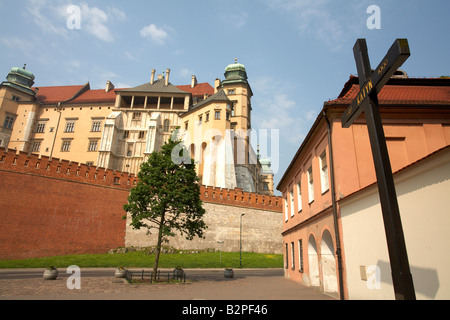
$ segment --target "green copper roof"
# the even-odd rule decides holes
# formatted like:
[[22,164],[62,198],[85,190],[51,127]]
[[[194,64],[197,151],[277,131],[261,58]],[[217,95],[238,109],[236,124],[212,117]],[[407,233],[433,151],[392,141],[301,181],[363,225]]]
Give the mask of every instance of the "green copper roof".
[[31,89],[34,84],[35,77],[33,73],[25,69],[26,65],[25,64],[23,68],[13,67],[9,73],[6,78],[7,82],[2,82],[2,85],[6,85],[27,93],[33,95],[36,93]]
[[25,65],[24,68],[14,67],[11,69],[10,73],[15,73],[30,79],[33,81],[35,80],[35,77],[33,73],[25,69]]
[[231,64],[226,67],[225,72],[225,80],[221,83],[224,85],[228,84],[241,83],[247,83],[247,73],[244,65],[237,62],[237,58],[234,64]]
[[225,70],[227,73],[227,71],[231,71],[240,70],[246,72],[245,66],[244,65],[237,62],[237,59],[235,59],[235,63],[233,64],[228,65]]

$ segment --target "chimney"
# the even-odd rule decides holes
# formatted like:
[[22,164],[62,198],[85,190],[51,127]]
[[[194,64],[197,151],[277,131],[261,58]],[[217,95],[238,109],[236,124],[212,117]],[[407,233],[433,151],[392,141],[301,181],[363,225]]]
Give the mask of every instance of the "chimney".
[[112,82],[108,80],[106,84],[106,87],[105,92],[109,92],[115,88],[115,87],[112,83]]
[[155,77],[156,70],[154,69],[152,69],[151,73],[151,77],[150,84],[152,84],[153,86]]
[[169,83],[170,69],[166,69],[165,85],[166,86],[168,86]]
[[192,75],[191,86],[191,88],[194,88],[197,84],[197,80],[195,75]]
[[216,94],[219,90],[217,89],[221,86],[221,82],[220,79],[216,78],[215,81],[214,87],[214,91]]

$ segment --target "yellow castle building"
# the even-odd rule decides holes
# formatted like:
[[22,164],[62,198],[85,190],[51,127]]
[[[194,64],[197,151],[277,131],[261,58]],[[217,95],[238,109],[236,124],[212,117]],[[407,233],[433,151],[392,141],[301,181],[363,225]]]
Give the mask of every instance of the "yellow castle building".
[[151,71],[149,82],[133,88],[117,88],[108,80],[105,89],[91,90],[90,84],[74,86],[34,87],[35,76],[27,68],[12,68],[6,79],[0,86],[0,147],[42,155],[124,172],[136,173],[152,152],[157,151],[176,131],[190,153],[189,157],[194,158],[201,184],[229,189],[240,188],[248,192],[273,194],[273,173],[270,168],[270,160],[260,159],[251,146],[251,99],[253,94],[247,76],[245,66],[236,62],[225,69],[225,80],[215,79],[213,87],[208,82],[198,83],[195,75],[189,84],[176,86],[170,83],[170,69],[166,69],[164,73],[157,75],[155,70]]

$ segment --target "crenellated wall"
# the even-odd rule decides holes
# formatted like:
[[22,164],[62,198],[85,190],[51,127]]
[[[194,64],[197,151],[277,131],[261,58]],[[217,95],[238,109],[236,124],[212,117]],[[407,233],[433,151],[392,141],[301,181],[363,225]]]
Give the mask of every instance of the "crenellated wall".
[[124,246],[125,228],[124,211],[122,207],[126,202],[131,188],[136,181],[136,177],[126,174],[53,158],[42,157],[0,149],[0,259],[17,259],[59,255],[90,253],[105,253],[108,249]]
[[17,172],[73,181],[78,182],[102,186],[106,186],[129,190],[137,183],[137,178],[135,175],[97,167],[89,166],[88,165],[55,158],[50,159],[49,157],[10,150],[0,149],[0,170],[9,170]]
[[[8,150],[0,149],[0,259],[17,259],[59,255],[90,253],[103,253],[113,248],[133,245],[138,246],[151,246],[155,244],[152,237],[147,236],[145,230],[132,230],[128,220],[121,219],[125,214],[123,208],[131,189],[139,181],[135,175],[102,168],[97,168],[74,162]],[[240,218],[242,214],[243,238],[243,250],[270,253],[281,252],[282,245],[281,230],[282,213],[281,198],[245,192],[239,189],[233,190],[201,186],[201,196],[206,212],[205,221],[209,227],[204,240],[187,241],[179,237],[172,239],[171,245],[180,249],[217,248],[217,241],[224,241],[220,248],[225,251],[239,251]]]
[[207,186],[201,186],[200,193],[201,191],[201,200],[205,202],[220,204],[224,205],[258,209],[266,211],[282,212],[282,204],[281,197],[246,192],[238,188],[232,190],[232,189],[219,188]]

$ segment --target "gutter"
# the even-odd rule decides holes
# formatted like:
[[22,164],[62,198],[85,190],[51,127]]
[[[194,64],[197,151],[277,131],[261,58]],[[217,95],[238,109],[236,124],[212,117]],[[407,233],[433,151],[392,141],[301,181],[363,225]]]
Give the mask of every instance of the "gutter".
[[328,136],[330,171],[332,207],[335,231],[336,243],[336,253],[338,264],[339,282],[339,286],[340,300],[345,300],[344,293],[343,273],[342,258],[342,252],[340,242],[340,236],[338,223],[337,204],[336,200],[335,183],[334,167],[333,154],[332,141],[331,137],[332,133],[330,122],[326,114],[326,111],[321,112],[327,124]]

